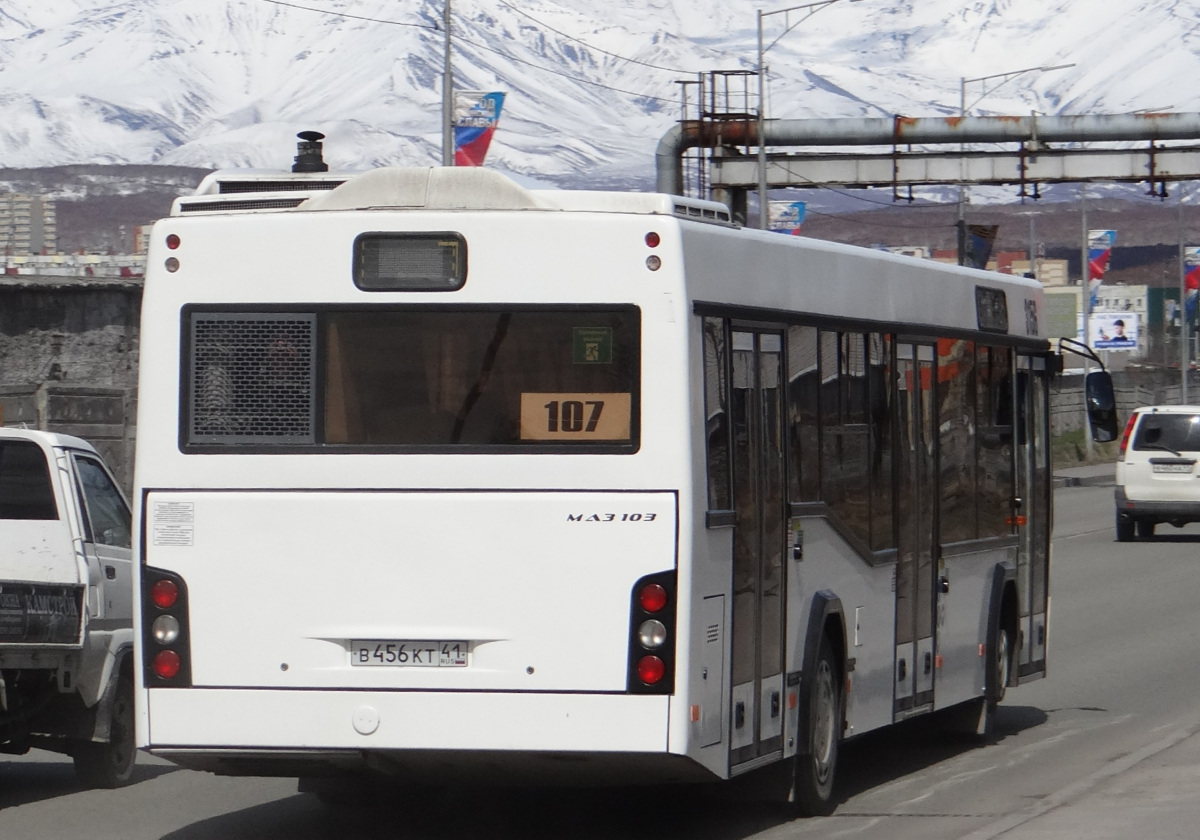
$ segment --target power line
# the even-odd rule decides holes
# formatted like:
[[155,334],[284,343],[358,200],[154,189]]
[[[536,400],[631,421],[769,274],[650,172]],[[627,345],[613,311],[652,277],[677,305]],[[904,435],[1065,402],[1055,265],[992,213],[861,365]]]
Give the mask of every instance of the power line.
[[589,49],[620,60],[654,69],[681,74],[693,74],[698,71],[692,71],[658,65],[631,58],[599,48],[552,27],[522,10],[503,0],[498,0],[499,4],[533,21],[542,27],[562,37],[579,44]]
[[458,37],[457,42],[495,53],[515,63],[521,64],[582,84],[590,85],[604,89],[643,99],[672,104],[677,104],[676,100],[628,90],[609,85],[559,71],[513,56],[493,47]]
[[[597,87],[641,99],[675,105],[675,100],[620,88],[552,69],[508,54],[499,49],[458,37],[457,41],[501,56],[512,62],[522,64],[578,83]],[[390,25],[404,26],[433,31],[441,31],[439,27],[434,25],[410,23],[350,14],[291,3],[284,0],[260,0],[263,2],[323,14]],[[626,57],[624,60],[640,63]],[[670,68],[654,68],[666,70]]]
[[264,2],[307,11],[365,21],[385,24],[440,31],[437,25],[411,23],[351,14],[306,6],[279,0],[260,0]]

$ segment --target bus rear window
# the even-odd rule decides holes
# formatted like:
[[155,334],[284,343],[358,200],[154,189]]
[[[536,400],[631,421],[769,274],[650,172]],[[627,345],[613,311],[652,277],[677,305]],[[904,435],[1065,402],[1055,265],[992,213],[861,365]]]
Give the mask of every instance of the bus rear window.
[[[241,344],[233,355],[199,346],[199,335],[221,347],[231,346],[224,336],[193,330],[192,369],[183,382],[192,388],[185,446],[208,449],[211,445],[264,445],[272,447],[424,447],[614,449],[629,451],[636,446],[640,325],[636,307],[516,310],[408,309],[335,310],[312,314],[313,336],[285,352],[262,325],[294,323],[296,316],[276,321],[266,313],[189,313],[194,322],[213,322],[240,335],[253,335],[252,347]],[[281,359],[315,359],[314,375],[308,376],[308,362],[281,368]],[[229,321],[241,318],[253,322],[257,329],[240,333]],[[274,382],[281,372],[296,377],[289,388]],[[264,386],[290,398],[262,400]],[[228,417],[228,428],[214,428],[213,420]],[[279,410],[297,415],[290,419],[277,416]],[[224,390],[206,385],[224,382]],[[290,432],[272,437],[272,429]],[[284,340],[297,340],[294,329]]]

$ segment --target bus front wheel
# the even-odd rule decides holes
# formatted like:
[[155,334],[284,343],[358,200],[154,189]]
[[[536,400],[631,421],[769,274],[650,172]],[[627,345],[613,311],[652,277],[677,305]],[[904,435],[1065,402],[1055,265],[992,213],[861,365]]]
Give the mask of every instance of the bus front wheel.
[[831,814],[835,807],[833,792],[844,716],[841,687],[841,680],[833,651],[828,641],[823,638],[812,677],[808,682],[809,698],[802,749],[796,757],[794,798],[799,810],[806,816],[823,816]]

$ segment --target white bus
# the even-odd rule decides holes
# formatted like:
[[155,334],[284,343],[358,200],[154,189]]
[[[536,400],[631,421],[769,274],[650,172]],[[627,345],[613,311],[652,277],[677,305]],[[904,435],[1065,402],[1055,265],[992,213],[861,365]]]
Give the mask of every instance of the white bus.
[[395,775],[399,780],[552,778],[590,784],[718,780],[772,765],[803,812],[829,813],[840,741],[904,719],[957,705],[982,732],[1006,688],[1046,673],[1051,496],[1047,379],[1056,359],[1041,332],[1042,290],[1034,281],[737,227],[721,204],[661,195],[529,190],[485,169],[384,169],[349,176],[326,173],[215,173],[153,228],[143,307],[136,478],[140,747],[188,767],[229,774],[319,777],[328,774]]

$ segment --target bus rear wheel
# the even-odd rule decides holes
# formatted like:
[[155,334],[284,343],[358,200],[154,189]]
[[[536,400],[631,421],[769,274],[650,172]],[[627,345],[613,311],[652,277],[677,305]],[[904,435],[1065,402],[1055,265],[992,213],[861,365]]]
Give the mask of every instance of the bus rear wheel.
[[797,807],[805,816],[824,816],[832,813],[836,804],[833,793],[844,715],[841,691],[841,681],[833,651],[828,641],[823,638],[812,678],[808,682],[809,699],[804,740],[796,757],[794,796]]

